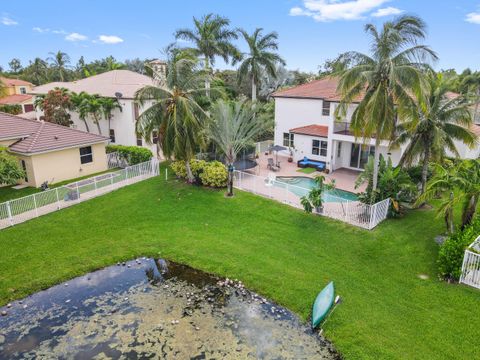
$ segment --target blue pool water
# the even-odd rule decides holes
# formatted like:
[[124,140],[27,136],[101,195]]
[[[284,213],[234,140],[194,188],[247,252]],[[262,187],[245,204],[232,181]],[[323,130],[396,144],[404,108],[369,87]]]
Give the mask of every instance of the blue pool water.
[[[315,185],[314,179],[307,177],[300,177],[277,177],[274,186],[284,188],[288,186],[288,190],[296,195],[300,197],[307,195],[310,189],[312,189]],[[338,202],[339,198],[351,201],[355,201],[359,199],[356,194],[346,191],[339,189],[332,190],[325,190],[323,197],[324,202]]]

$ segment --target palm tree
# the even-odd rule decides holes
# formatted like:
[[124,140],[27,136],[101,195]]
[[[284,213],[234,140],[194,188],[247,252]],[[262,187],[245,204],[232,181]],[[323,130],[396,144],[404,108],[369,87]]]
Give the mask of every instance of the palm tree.
[[463,94],[472,94],[475,100],[474,115],[474,120],[477,121],[480,119],[479,106],[480,108],[480,72],[476,71],[465,76],[464,78],[459,86]]
[[249,144],[253,143],[254,139],[265,130],[265,123],[255,120],[255,104],[250,104],[244,101],[230,102],[219,100],[213,106],[211,113],[212,119],[208,128],[208,135],[210,139],[225,156],[226,161],[228,168],[228,196],[233,196],[233,165],[237,158],[237,155]]
[[415,163],[420,159],[422,164],[422,171],[421,192],[425,193],[429,161],[441,161],[446,155],[446,149],[458,157],[458,152],[455,145],[454,140],[461,141],[469,146],[474,146],[477,137],[468,129],[472,121],[472,115],[469,107],[471,105],[463,95],[452,98],[448,98],[450,82],[446,81],[441,73],[436,75],[432,73],[428,77],[429,86],[425,98],[425,106],[418,107],[419,113],[417,118],[407,120],[397,126],[398,137],[392,142],[392,146],[408,144],[400,160],[399,165],[404,166],[409,166]]
[[113,98],[104,97],[102,98],[101,99],[101,111],[104,117],[108,122],[108,127],[109,133],[111,128],[111,124],[112,112],[116,109],[122,111],[122,107],[118,100],[119,99]]
[[285,65],[285,61],[276,53],[272,51],[278,50],[278,34],[275,32],[271,32],[265,35],[262,35],[262,28],[257,28],[251,36],[245,30],[241,29],[239,31],[249,46],[249,53],[244,55],[243,61],[238,70],[238,83],[240,84],[243,79],[250,76],[252,85],[252,101],[256,101],[257,87],[260,83],[261,75],[264,71],[275,80],[277,72],[277,63]]
[[35,84],[38,85],[42,84],[43,82],[47,80],[47,74],[48,64],[42,59],[38,57],[36,57],[33,62],[31,62],[29,67],[28,68],[29,75],[31,76]]
[[382,140],[392,141],[397,121],[397,117],[401,120],[415,116],[414,110],[416,106],[413,96],[420,97],[426,86],[421,69],[427,67],[426,63],[437,58],[436,54],[427,46],[418,44],[418,41],[425,38],[425,24],[420,18],[413,16],[402,16],[392,21],[385,22],[380,32],[374,24],[366,24],[365,31],[372,37],[371,56],[356,52],[351,52],[349,56],[354,56],[358,62],[355,66],[342,73],[338,85],[337,91],[341,94],[342,98],[337,114],[346,115],[347,106],[363,94],[363,98],[353,112],[351,120],[351,127],[356,137],[375,138],[375,169],[373,179],[373,190],[377,188],[379,147]]
[[204,124],[207,115],[196,100],[196,96],[205,89],[199,85],[201,80],[195,66],[196,62],[186,58],[178,59],[171,53],[172,58],[168,62],[166,81],[164,85],[158,82],[154,85],[146,86],[136,92],[135,96],[137,103],[141,106],[150,105],[147,109],[140,114],[137,121],[136,130],[151,144],[154,131],[158,134],[158,143],[166,157],[185,161],[188,181],[193,183],[194,179],[190,166],[190,161],[195,155],[198,149],[205,145]]
[[47,60],[51,62],[51,63],[54,69],[55,68],[58,73],[59,78],[61,82],[64,82],[66,78],[66,72],[68,65],[70,62],[70,58],[66,53],[59,51],[55,52],[57,53],[50,52],[51,57],[47,58]]
[[211,13],[202,17],[201,19],[193,18],[194,24],[194,29],[180,29],[175,32],[176,39],[182,39],[193,43],[195,48],[191,48],[195,55],[202,58],[204,65],[204,70],[206,74],[205,83],[205,90],[208,98],[210,95],[210,86],[211,66],[214,66],[216,56],[222,57],[227,64],[231,56],[234,63],[240,59],[240,55],[239,50],[230,42],[234,39],[239,38],[235,31],[228,29],[231,20]]
[[74,108],[74,110],[78,113],[79,117],[84,123],[87,132],[90,132],[89,127],[87,120],[88,112],[88,104],[89,98],[88,100],[89,95],[84,92],[80,92],[82,93],[72,93],[71,96],[71,100],[73,104]]
[[480,198],[480,159],[472,159],[470,160],[464,160],[460,166],[460,173],[458,186],[463,196],[462,217],[462,223],[461,228],[464,229],[467,225],[471,224],[476,214]]
[[100,122],[102,115],[103,108],[102,107],[103,103],[102,98],[98,95],[94,94],[96,95],[88,95],[86,103],[86,108],[87,114],[91,116],[93,119],[93,121],[97,127],[98,133],[100,136],[102,133],[100,123]]

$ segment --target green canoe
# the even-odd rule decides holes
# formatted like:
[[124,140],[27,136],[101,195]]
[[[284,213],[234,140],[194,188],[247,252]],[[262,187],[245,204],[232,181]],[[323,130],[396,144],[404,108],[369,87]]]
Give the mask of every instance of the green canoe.
[[319,325],[321,321],[325,319],[325,318],[332,306],[334,302],[334,285],[331,281],[318,295],[313,305],[312,314],[312,327],[315,328]]

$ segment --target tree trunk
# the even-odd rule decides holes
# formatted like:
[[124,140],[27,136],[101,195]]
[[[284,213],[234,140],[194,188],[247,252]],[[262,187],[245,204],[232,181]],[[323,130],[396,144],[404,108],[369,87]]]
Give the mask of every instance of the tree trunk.
[[253,74],[252,79],[252,102],[255,102],[257,98],[256,91],[256,87],[255,78]]
[[228,165],[228,172],[227,191],[227,196],[231,197],[234,195],[233,192],[233,165],[234,164],[230,163]]
[[422,169],[422,172],[421,177],[422,175],[421,184],[421,194],[425,193],[428,173],[428,168],[430,156],[430,144],[427,144],[425,151]]
[[373,176],[372,183],[371,203],[373,204],[375,201],[375,191],[377,188],[379,168],[380,151],[379,150],[380,141],[377,137],[375,145],[374,162]]
[[[453,207],[450,207],[447,211],[445,215],[445,219],[447,227],[447,231],[451,234],[455,233],[454,232],[454,226],[453,211]],[[450,201],[453,202],[454,194],[453,192],[450,192]]]
[[85,125],[87,133],[88,132],[90,132],[87,120],[86,119],[82,119]]
[[472,221],[475,215],[476,210],[478,203],[478,196],[471,196],[471,197],[468,204],[466,209],[465,210],[462,215],[462,224],[461,229],[463,230],[467,225],[471,224]]
[[187,180],[191,185],[194,182],[195,178],[193,174],[190,166],[190,162],[189,160],[185,160],[186,169],[187,175]]
[[98,120],[96,120],[95,123],[97,127],[98,130],[98,134],[101,135],[102,135],[100,124]]
[[205,89],[207,98],[210,98],[210,66],[208,57],[205,57],[205,71],[206,75],[205,80]]

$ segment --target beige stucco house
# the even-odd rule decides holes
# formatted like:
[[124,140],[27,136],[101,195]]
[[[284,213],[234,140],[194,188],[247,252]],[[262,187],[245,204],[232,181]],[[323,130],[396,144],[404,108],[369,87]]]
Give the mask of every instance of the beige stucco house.
[[7,148],[10,153],[16,156],[26,173],[26,177],[20,182],[31,186],[38,187],[44,182],[55,183],[93,174],[107,170],[107,160],[105,148],[109,139],[102,136],[42,121],[31,120],[0,112],[0,146]]

